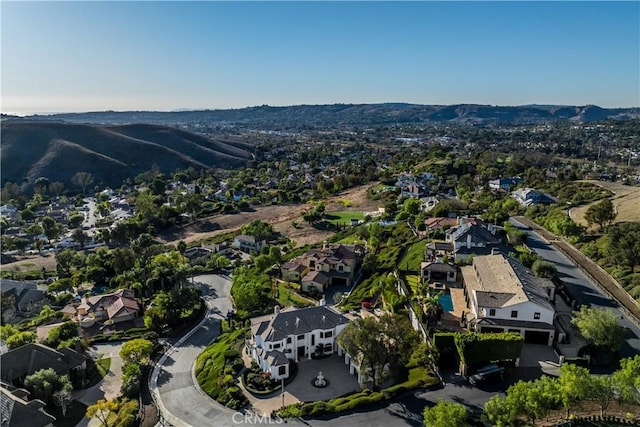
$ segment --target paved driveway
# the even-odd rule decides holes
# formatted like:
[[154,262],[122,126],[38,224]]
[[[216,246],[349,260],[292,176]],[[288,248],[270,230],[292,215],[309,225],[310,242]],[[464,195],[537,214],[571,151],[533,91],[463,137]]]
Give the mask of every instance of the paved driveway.
[[[99,383],[87,389],[74,391],[72,395],[72,399],[77,400],[88,406],[94,404],[101,399],[111,400],[119,396],[122,382],[122,369],[123,363],[119,353],[123,342],[112,342],[108,343],[95,344],[88,349],[89,355],[96,360],[102,356],[104,358],[111,358],[110,368],[109,371]],[[80,427],[91,426],[99,426],[100,422],[96,419],[89,419],[84,417],[77,426]]]

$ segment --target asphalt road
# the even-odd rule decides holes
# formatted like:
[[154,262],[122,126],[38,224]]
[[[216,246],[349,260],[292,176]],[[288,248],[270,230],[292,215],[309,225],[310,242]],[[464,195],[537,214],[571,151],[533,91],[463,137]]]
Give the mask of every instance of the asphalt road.
[[164,425],[185,426],[225,426],[232,425],[232,417],[235,412],[217,403],[195,386],[192,370],[197,357],[219,334],[221,321],[233,307],[230,297],[231,282],[228,277],[217,275],[194,276],[193,282],[204,291],[203,294],[209,308],[207,315],[196,331],[185,340],[181,340],[168,352],[168,356],[160,360],[151,376],[151,390],[155,395],[162,414],[168,422]]
[[518,228],[527,233],[527,245],[544,259],[555,264],[557,269],[558,275],[572,294],[580,304],[590,304],[591,306],[610,309],[617,315],[619,324],[626,328],[627,332],[625,344],[621,350],[621,357],[632,357],[640,353],[640,328],[632,321],[628,317],[617,302],[611,298],[594,283],[569,259],[539,235],[523,224],[512,218],[509,220]]

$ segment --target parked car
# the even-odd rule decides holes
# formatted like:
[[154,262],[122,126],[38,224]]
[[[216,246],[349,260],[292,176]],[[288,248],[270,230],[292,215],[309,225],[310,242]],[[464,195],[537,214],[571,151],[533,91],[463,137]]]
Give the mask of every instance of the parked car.
[[477,385],[493,380],[500,378],[502,381],[505,368],[499,366],[494,364],[491,364],[479,369],[474,375],[470,376],[468,380],[471,385]]

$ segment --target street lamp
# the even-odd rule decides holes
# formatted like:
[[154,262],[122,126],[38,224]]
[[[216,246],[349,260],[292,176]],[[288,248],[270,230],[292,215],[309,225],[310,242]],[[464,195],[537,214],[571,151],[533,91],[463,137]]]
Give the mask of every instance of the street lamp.
[[283,410],[285,406],[285,402],[284,385],[284,377],[281,377],[281,381],[282,395],[282,408]]

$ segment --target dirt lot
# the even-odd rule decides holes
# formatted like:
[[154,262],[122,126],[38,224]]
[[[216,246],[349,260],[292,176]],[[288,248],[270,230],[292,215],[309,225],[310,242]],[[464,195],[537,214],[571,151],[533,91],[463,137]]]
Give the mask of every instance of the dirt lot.
[[[295,242],[297,246],[302,246],[323,241],[333,234],[333,232],[318,230],[305,223],[301,217],[303,211],[310,208],[310,204],[299,204],[297,205],[279,205],[258,207],[254,211],[225,215],[220,215],[202,219],[191,225],[170,231],[160,236],[161,240],[166,243],[176,243],[180,240],[190,243],[239,229],[243,225],[257,219],[271,223],[276,231],[289,238]],[[367,199],[367,189],[376,183],[357,187],[347,190],[339,195],[330,197],[324,200],[327,212],[351,211],[368,212],[377,210],[382,204]],[[298,223],[297,228],[291,224],[294,220]],[[345,207],[343,201],[348,201],[349,206]]]
[[[299,246],[321,242],[331,236],[334,232],[319,230],[302,221],[301,215],[304,210],[310,208],[310,204],[299,204],[297,205],[279,205],[259,207],[250,212],[243,212],[236,214],[220,215],[202,219],[188,226],[169,230],[158,237],[161,242],[169,244],[174,244],[181,240],[190,243],[239,229],[243,225],[257,219],[269,222],[274,226],[274,230],[291,239]],[[338,195],[325,199],[326,212],[350,211],[369,212],[377,210],[382,204],[367,199],[367,189],[376,183],[352,188]],[[54,253],[44,256],[30,255],[13,262],[2,265],[2,270],[27,271],[44,267],[48,270],[55,270],[56,264]],[[297,228],[292,225],[293,219],[298,223]],[[349,206],[345,208],[344,201],[348,201]]]
[[[598,185],[611,191],[615,194],[611,199],[617,212],[616,218],[614,222],[624,222],[628,221],[635,222],[640,222],[640,187],[634,187],[615,182],[609,182],[592,180],[587,182]],[[572,219],[578,223],[586,226],[587,222],[584,218],[585,213],[591,204],[587,204],[570,210],[570,215]],[[595,225],[593,227],[598,228]]]
[[9,263],[4,263],[1,267],[3,271],[9,271],[22,272],[30,270],[41,270],[43,266],[47,270],[56,270],[56,262],[54,253],[50,253],[45,255],[29,255],[22,257],[18,257],[16,261]]

